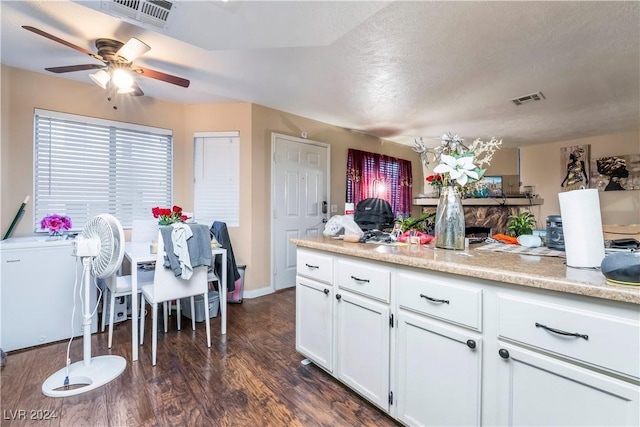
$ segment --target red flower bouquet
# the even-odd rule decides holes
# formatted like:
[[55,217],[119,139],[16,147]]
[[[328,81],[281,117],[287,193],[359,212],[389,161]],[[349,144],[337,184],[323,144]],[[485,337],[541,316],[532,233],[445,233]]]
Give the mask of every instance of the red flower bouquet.
[[432,174],[434,175],[429,175],[426,179],[426,181],[430,183],[433,187],[434,186],[438,187],[443,185],[443,176],[439,174]]
[[152,208],[153,217],[159,220],[159,225],[169,225],[176,222],[185,222],[188,218],[187,216],[182,214],[182,208],[174,205],[172,209],[156,207]]

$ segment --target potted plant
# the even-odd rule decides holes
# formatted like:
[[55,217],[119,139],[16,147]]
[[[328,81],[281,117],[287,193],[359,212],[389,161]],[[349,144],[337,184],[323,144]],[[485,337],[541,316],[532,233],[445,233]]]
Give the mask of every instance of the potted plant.
[[507,226],[507,234],[511,236],[517,237],[521,235],[525,235],[532,234],[533,230],[536,225],[536,220],[534,215],[531,212],[525,211],[517,215],[510,216]]

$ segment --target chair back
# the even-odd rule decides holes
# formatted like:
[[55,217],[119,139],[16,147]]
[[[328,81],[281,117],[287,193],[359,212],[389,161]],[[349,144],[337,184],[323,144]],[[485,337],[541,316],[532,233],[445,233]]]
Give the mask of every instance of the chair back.
[[164,257],[165,253],[164,244],[161,231],[157,231],[158,248],[156,260],[154,279],[154,293],[156,301],[166,301],[188,297],[208,292],[207,266],[201,266],[193,269],[193,274],[188,281],[180,277],[176,277],[172,269],[164,267]]
[[158,219],[151,219],[149,220],[133,220],[132,224],[131,237],[131,242],[151,242],[157,238],[158,230]]

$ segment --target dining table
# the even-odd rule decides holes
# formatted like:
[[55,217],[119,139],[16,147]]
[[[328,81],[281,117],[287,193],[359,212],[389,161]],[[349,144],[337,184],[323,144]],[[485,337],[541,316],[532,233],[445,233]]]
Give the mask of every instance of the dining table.
[[[152,252],[152,242],[125,242],[124,257],[131,263],[131,283],[132,287],[131,302],[132,332],[132,361],[137,361],[139,351],[138,294],[138,266],[156,261],[157,254]],[[220,304],[221,328],[221,334],[226,334],[227,322],[227,294],[226,290],[227,278],[227,251],[225,248],[212,246],[212,266],[217,256],[221,257],[221,276],[218,284]],[[205,321],[210,321],[210,319],[205,319]]]

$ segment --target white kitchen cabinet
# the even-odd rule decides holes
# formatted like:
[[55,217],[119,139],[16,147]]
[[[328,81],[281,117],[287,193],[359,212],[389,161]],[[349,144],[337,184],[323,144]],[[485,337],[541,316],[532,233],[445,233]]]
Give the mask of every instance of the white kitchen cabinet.
[[334,322],[333,257],[322,253],[298,248],[297,253],[296,300],[296,350],[329,372],[333,372]]
[[296,350],[304,355],[329,372],[333,372],[333,308],[334,304],[333,295],[333,287],[325,283],[320,283],[302,276],[298,275],[296,279]]
[[581,366],[500,341],[493,357],[500,358],[498,398],[499,425],[518,426],[640,426],[640,398],[638,386]]
[[387,412],[389,408],[389,375],[390,351],[389,347],[390,339],[390,309],[388,305],[350,292],[340,288],[336,294],[336,350],[337,354],[336,371],[336,377]]
[[481,401],[482,340],[479,335],[423,316],[413,314],[400,309],[398,316],[396,355],[397,405],[396,416],[399,421],[411,426],[465,426],[480,425]]
[[[81,268],[72,254],[72,241],[45,241],[41,238],[11,238],[0,243],[1,279],[0,345],[5,352],[61,340],[82,334],[82,304],[78,295],[81,278]],[[94,315],[90,331],[97,332],[97,322]],[[92,287],[92,308],[95,308],[96,290]],[[77,280],[76,297],[74,302],[74,286]],[[74,314],[72,328],[72,314]]]

